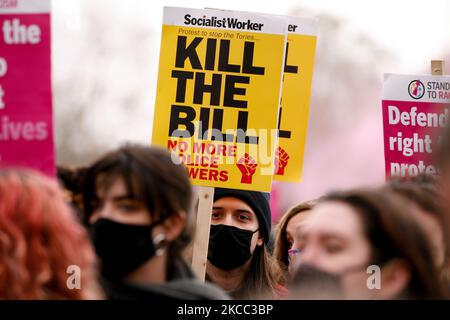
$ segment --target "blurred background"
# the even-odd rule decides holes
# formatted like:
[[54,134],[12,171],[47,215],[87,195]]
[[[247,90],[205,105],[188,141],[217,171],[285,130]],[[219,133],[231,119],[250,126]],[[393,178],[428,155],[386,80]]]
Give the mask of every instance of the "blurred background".
[[56,154],[58,165],[77,166],[87,165],[101,154],[127,141],[150,143],[156,90],[163,6],[201,8],[208,7],[317,18],[320,22],[302,183],[273,183],[273,208],[275,217],[298,202],[315,198],[330,190],[376,184],[384,181],[384,154],[382,132],[381,102],[383,73],[430,74],[430,60],[447,60],[446,74],[450,74],[450,0],[409,1],[305,0],[250,1],[234,0],[219,1],[109,0],[52,0],[53,76]]

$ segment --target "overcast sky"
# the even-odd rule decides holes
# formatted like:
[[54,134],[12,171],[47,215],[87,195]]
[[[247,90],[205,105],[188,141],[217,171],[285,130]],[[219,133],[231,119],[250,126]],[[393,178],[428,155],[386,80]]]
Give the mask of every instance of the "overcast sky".
[[[174,6],[198,8],[210,7],[279,14],[288,14],[291,9],[298,6],[322,13],[327,13],[340,17],[345,17],[352,29],[365,32],[384,47],[401,60],[393,66],[393,70],[387,70],[387,72],[409,73],[428,69],[430,59],[442,59],[444,52],[450,50],[450,1],[442,0],[413,0],[403,1],[381,0],[366,1],[354,0],[279,0],[275,1],[261,0],[256,1],[228,0],[224,1],[200,0],[185,1],[181,0],[88,0],[89,5],[96,6],[101,10],[111,10],[121,17],[113,22],[120,23],[120,19],[127,21],[133,20],[137,24],[143,24],[147,29],[160,30],[163,6]],[[79,4],[87,0],[66,0],[62,1],[53,1],[53,14],[63,15],[68,24],[76,22]],[[160,38],[155,38],[156,43]]]

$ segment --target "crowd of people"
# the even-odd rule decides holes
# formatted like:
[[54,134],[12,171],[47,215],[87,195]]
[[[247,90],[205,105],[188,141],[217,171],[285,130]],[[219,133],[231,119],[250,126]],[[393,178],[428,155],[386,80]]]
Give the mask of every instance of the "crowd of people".
[[[317,199],[296,205],[284,214],[276,226],[272,226],[269,194],[261,192],[215,188],[212,211],[205,279],[198,279],[190,266],[192,257],[191,244],[195,232],[196,194],[183,165],[174,163],[169,152],[158,147],[129,144],[108,153],[86,168],[75,170],[58,168],[58,179],[51,179],[28,169],[4,168],[0,169],[0,299],[304,299],[448,299],[450,286],[449,241],[450,227],[450,130],[445,133],[436,159],[441,173],[436,176],[424,175],[389,179],[383,186],[331,192]],[[68,286],[68,269],[71,265],[79,269],[79,286]]]

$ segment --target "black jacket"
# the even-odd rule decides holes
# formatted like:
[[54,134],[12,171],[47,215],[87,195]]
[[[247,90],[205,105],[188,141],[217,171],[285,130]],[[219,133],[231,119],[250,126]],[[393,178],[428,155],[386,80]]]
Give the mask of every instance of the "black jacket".
[[226,300],[230,299],[226,293],[214,285],[207,283],[203,283],[197,279],[188,265],[185,262],[179,261],[171,281],[160,284],[141,284],[119,283],[113,283],[103,280],[103,285],[107,298],[111,300],[199,300]]

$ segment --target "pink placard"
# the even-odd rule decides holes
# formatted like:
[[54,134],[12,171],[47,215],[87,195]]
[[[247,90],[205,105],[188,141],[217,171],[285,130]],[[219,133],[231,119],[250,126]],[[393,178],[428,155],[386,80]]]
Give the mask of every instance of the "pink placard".
[[54,149],[51,81],[51,43],[49,1],[18,0],[3,3],[4,7],[0,7],[0,164],[4,166],[27,167],[36,169],[50,176],[55,176],[55,162]]
[[400,75],[386,74],[384,84],[384,97],[382,104],[384,140],[386,177],[397,176],[415,176],[422,173],[434,174],[438,172],[434,162],[436,153],[443,127],[448,126],[450,101],[450,77],[423,76],[411,75]]

